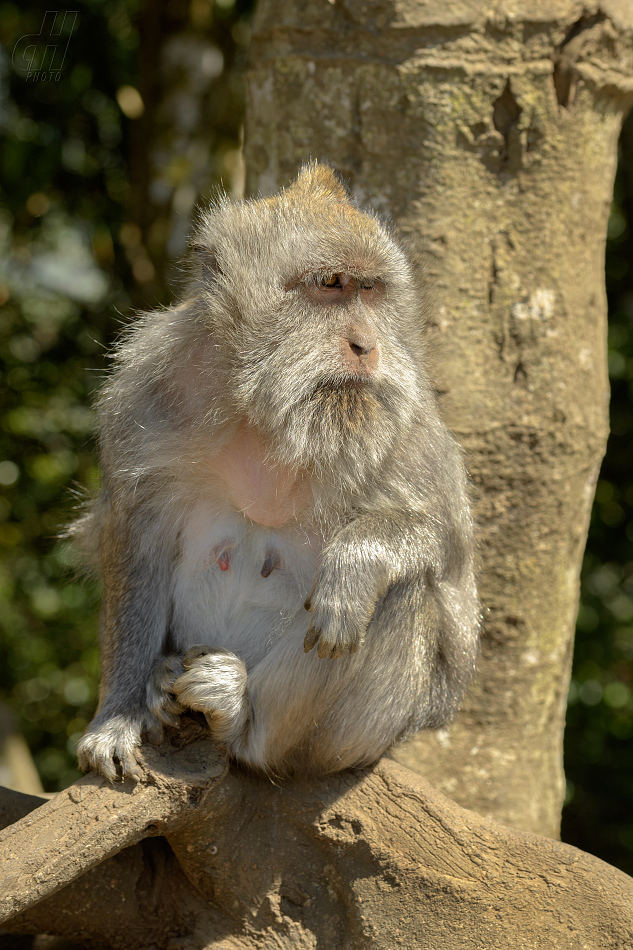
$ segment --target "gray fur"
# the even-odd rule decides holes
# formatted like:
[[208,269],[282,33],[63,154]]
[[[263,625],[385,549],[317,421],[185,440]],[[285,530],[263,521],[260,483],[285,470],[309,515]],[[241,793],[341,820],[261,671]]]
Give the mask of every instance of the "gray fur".
[[329,168],[313,163],[276,198],[239,202],[224,198],[202,216],[192,246],[190,279],[183,302],[167,310],[142,316],[118,348],[115,369],[98,405],[104,491],[72,530],[97,563],[105,582],[100,709],[78,748],[80,765],[109,777],[139,775],[134,754],[144,734],[156,742],[164,724],[173,725],[184,707],[201,710],[230,757],[276,777],[294,771],[321,773],[374,762],[394,741],[420,728],[439,726],[453,715],[473,671],[478,643],[479,608],[474,584],[472,526],[462,454],[439,416],[429,379],[419,296],[406,256],[378,220],[357,210]]

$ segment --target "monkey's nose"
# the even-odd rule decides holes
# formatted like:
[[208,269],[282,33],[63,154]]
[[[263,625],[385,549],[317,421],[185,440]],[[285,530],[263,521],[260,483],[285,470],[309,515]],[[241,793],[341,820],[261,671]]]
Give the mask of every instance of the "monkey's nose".
[[369,329],[353,327],[346,334],[349,347],[356,356],[368,356],[376,347],[376,339],[373,333]]
[[373,333],[366,328],[352,328],[347,332],[343,347],[343,355],[344,361],[351,370],[361,369],[369,373],[376,366],[378,359],[377,341]]

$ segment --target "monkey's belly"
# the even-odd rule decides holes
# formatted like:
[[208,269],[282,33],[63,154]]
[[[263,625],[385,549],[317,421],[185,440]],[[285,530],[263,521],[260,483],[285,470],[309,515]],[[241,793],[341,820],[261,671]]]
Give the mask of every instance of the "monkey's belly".
[[220,510],[210,502],[201,502],[192,512],[183,531],[181,556],[175,574],[171,636],[178,652],[198,643],[224,647],[236,653],[250,667],[264,657],[274,643],[284,636],[304,637],[310,618],[303,605],[316,571],[320,550],[319,539],[295,527],[273,530],[247,522],[242,515]]

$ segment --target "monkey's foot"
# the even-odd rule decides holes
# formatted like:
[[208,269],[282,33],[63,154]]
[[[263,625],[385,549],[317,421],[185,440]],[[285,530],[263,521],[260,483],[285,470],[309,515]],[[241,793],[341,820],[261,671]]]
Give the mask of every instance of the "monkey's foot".
[[150,724],[142,721],[140,717],[133,715],[120,714],[101,721],[95,719],[87,732],[79,742],[77,752],[79,767],[85,771],[96,771],[112,782],[129,778],[138,781],[142,776],[136,760],[136,749],[141,745],[141,734],[144,729],[151,728]]
[[[161,724],[177,728],[183,708],[174,694],[173,686],[176,681],[185,671],[182,656],[173,654],[161,659],[157,665],[147,685],[146,698],[148,708]],[[205,651],[209,648],[201,646],[192,649]]]
[[189,708],[204,713],[212,733],[218,741],[229,744],[241,736],[247,724],[250,708],[247,690],[247,672],[243,661],[228,650],[197,646],[190,649],[183,657],[182,664],[185,672],[172,684],[171,688],[180,706]]

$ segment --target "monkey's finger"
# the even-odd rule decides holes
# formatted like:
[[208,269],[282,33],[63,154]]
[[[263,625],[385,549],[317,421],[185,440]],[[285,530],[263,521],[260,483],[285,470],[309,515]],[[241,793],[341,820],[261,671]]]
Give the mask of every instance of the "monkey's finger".
[[320,632],[315,630],[311,627],[310,627],[304,639],[304,652],[309,652],[315,646],[318,641],[320,636]]
[[175,695],[170,692],[165,697],[162,704],[161,709],[167,714],[168,718],[179,717],[184,712],[184,708],[177,699]]
[[[171,727],[177,728],[179,724],[179,718],[178,714],[173,714],[170,710],[163,707],[158,707],[151,710],[161,724]],[[184,707],[179,707],[182,712]]]
[[170,681],[160,684],[151,684],[151,688],[148,688],[147,703],[149,711],[159,722],[169,726],[176,727],[178,726],[179,717],[184,710],[174,695],[170,691],[176,678],[175,677]]
[[312,601],[316,590],[318,585],[317,582],[317,578],[315,578],[312,585],[311,589],[304,602],[304,608],[308,611],[312,610]]
[[146,728],[145,733],[149,742],[154,745],[158,745],[162,742],[164,735],[164,731],[161,722],[156,721]]
[[172,654],[165,657],[156,669],[154,673],[154,678],[157,678],[158,682],[166,681],[171,677],[172,679],[177,676],[182,672],[182,666],[181,657],[176,654]]
[[320,638],[317,648],[317,653],[320,658],[326,658],[333,654],[336,649],[336,645],[334,645],[329,641]]
[[[347,651],[347,647],[342,644],[336,644],[331,651],[330,655],[330,659],[336,659],[344,656]],[[350,650],[351,653],[351,647]]]

